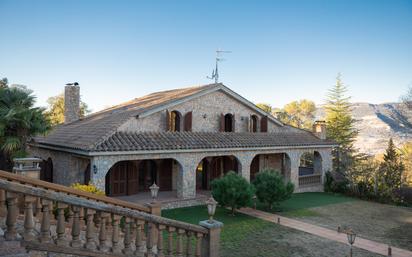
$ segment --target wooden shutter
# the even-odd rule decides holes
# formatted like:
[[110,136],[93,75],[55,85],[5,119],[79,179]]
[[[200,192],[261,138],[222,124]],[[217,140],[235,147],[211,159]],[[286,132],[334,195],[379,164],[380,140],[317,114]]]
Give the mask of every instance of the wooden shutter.
[[268,130],[268,117],[266,116],[264,117],[262,117],[261,122],[261,132],[267,132]]
[[167,109],[166,111],[166,131],[170,131],[171,129],[171,114]]
[[220,117],[220,132],[224,132],[225,130],[225,115],[222,113]]
[[139,177],[139,173],[137,167],[132,163],[128,162],[127,165],[127,178],[128,188],[127,193],[128,195],[137,194],[138,192]]
[[232,131],[230,132],[235,132],[235,126],[236,122],[235,115],[234,113],[232,116]]
[[186,114],[184,118],[184,131],[192,131],[192,111],[191,111],[187,113]]
[[252,116],[248,117],[246,117],[247,121],[247,130],[248,132],[252,132],[252,128],[251,130],[252,126]]

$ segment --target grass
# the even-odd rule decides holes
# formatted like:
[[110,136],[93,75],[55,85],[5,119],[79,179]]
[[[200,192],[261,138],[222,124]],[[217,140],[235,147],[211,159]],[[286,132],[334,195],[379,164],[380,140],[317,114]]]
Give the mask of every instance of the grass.
[[[221,236],[221,256],[230,257],[267,257],[275,256],[284,257],[290,256],[303,257],[327,257],[335,255],[341,256],[349,249],[346,245],[332,241],[299,231],[285,227],[238,213],[234,216],[230,215],[228,210],[221,208],[217,208],[215,219],[224,223]],[[196,225],[201,220],[207,220],[207,212],[205,206],[191,207],[162,211],[162,216],[169,218],[191,223]],[[356,248],[354,256],[366,256],[375,257],[380,255],[373,254]]]

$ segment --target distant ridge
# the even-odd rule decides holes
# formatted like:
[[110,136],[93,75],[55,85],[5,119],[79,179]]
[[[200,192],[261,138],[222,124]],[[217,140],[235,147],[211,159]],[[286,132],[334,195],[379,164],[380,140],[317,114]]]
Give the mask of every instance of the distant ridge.
[[[381,104],[359,103],[354,103],[352,112],[353,116],[357,121],[356,126],[359,131],[358,138],[355,145],[362,152],[373,155],[383,153],[387,146],[388,141],[391,136],[398,147],[408,141],[412,141],[412,111],[406,110],[402,104],[398,103],[385,103]],[[319,107],[317,111],[317,117],[324,117],[324,111],[323,107]]]

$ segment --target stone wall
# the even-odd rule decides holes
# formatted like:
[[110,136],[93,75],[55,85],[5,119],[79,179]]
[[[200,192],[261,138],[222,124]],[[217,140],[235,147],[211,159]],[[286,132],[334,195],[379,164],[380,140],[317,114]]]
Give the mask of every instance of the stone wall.
[[64,100],[64,109],[65,123],[69,123],[78,120],[80,117],[80,87],[76,85],[66,85],[65,87]]
[[[223,114],[230,113],[235,114],[235,132],[248,132],[249,117],[254,114],[259,118],[258,127],[258,132],[260,128],[260,120],[263,116],[258,113],[254,110],[248,107],[221,91],[218,91],[202,96],[192,100],[175,106],[168,111],[179,111],[183,116],[192,110],[192,131],[199,132],[218,132],[220,127],[220,119],[222,112]],[[156,131],[158,132],[166,130],[166,111],[161,111],[142,118],[131,119],[120,127],[118,131],[128,131],[132,132],[141,131]],[[269,132],[277,130],[281,127],[270,120],[268,122],[268,130]],[[183,128],[183,118],[181,119],[181,128]]]
[[44,160],[51,158],[53,165],[53,182],[59,184],[69,186],[74,183],[84,183],[84,173],[90,160],[77,155],[72,154],[53,150],[49,150],[30,146],[28,148],[28,152],[31,157],[37,157]]

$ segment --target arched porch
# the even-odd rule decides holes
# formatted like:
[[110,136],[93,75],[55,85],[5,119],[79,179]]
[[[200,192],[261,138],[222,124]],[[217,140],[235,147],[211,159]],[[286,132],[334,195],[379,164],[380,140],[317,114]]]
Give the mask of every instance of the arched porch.
[[262,170],[269,169],[276,170],[281,173],[284,178],[289,181],[291,173],[291,161],[287,153],[275,153],[271,154],[259,154],[254,157],[251,163],[250,168],[250,181],[252,182],[255,178],[258,173]]

